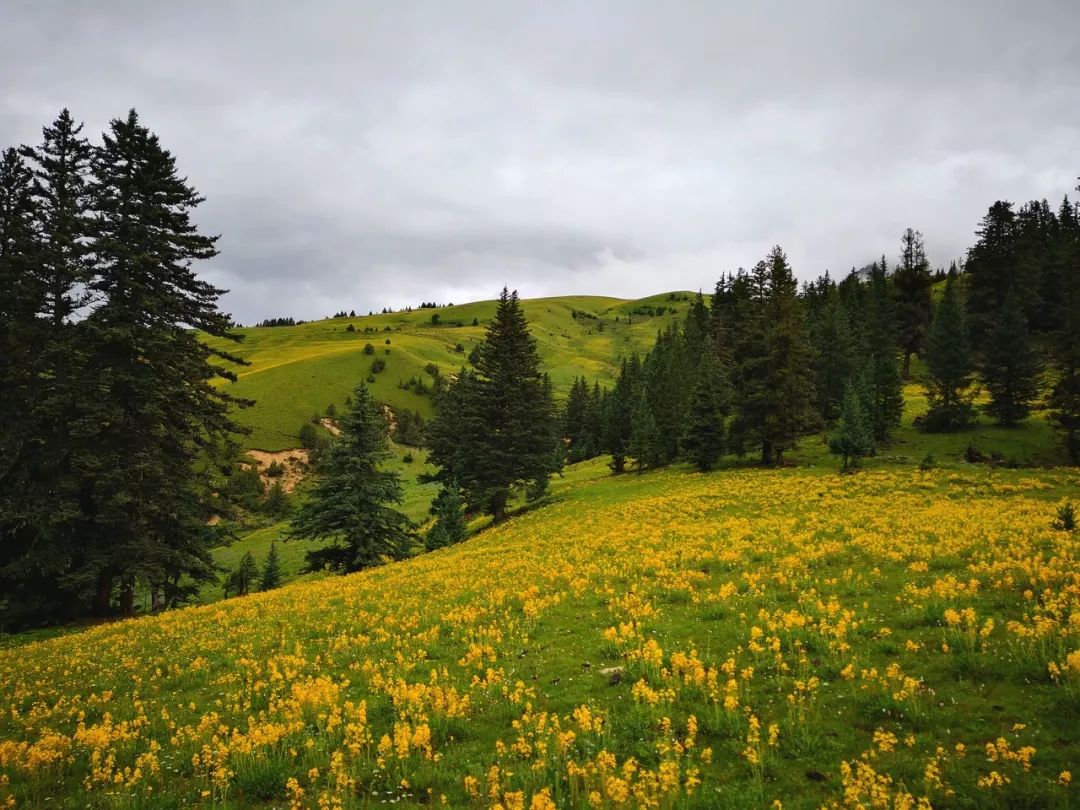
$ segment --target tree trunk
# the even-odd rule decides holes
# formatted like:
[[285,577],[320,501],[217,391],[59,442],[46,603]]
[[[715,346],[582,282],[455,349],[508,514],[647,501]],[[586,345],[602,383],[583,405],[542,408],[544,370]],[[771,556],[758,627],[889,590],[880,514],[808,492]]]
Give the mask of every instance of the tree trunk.
[[134,584],[129,581],[123,584],[121,588],[120,599],[120,607],[121,615],[126,617],[134,615]]
[[910,379],[910,365],[912,352],[905,350],[902,371],[902,377],[905,381]]
[[103,573],[98,576],[93,603],[93,612],[96,617],[104,617],[109,614],[113,584],[111,574]]
[[773,465],[773,445],[771,441],[764,441],[762,444],[762,465]]
[[507,492],[501,491],[492,497],[491,504],[493,519],[493,523],[501,523],[506,517]]

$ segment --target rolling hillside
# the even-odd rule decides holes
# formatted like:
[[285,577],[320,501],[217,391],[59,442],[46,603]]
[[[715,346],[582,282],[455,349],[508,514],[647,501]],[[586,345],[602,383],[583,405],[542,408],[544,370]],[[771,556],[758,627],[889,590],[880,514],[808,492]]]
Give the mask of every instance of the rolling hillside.
[[[246,448],[277,451],[297,446],[296,432],[313,413],[323,413],[330,403],[340,408],[351,389],[368,376],[373,360],[381,358],[387,366],[368,384],[377,399],[393,407],[416,410],[426,417],[434,413],[431,398],[398,386],[414,376],[432,382],[424,368],[433,363],[446,375],[461,367],[472,348],[482,339],[486,323],[495,312],[495,300],[455,306],[371,316],[323,320],[290,327],[239,328],[244,339],[237,352],[252,365],[238,369],[239,381],[230,385],[230,393],[257,401],[255,407],[239,412],[239,420],[253,429],[243,441]],[[658,329],[684,317],[691,293],[666,293],[638,300],[583,296],[524,300],[523,308],[537,341],[542,363],[558,392],[566,391],[575,376],[583,375],[603,381],[614,379],[619,358],[632,352],[649,350]],[[633,312],[661,308],[664,313],[650,316]],[[364,354],[364,346],[371,343],[375,354]],[[438,315],[439,325],[432,324],[432,315]]]
[[565,481],[550,504],[449,549],[375,570],[96,628],[0,653],[0,805],[46,806],[362,808],[385,802],[406,806],[531,808],[960,807],[1068,807],[1071,771],[1080,759],[1080,566],[1080,534],[1052,528],[1057,506],[1080,488],[1076,471],[953,469],[924,472],[905,465],[846,477],[819,468],[727,470],[706,475],[678,471]]

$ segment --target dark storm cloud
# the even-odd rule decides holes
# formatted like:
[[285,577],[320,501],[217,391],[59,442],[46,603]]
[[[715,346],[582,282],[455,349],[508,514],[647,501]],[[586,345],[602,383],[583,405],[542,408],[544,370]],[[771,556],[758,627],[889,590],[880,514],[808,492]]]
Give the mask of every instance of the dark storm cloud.
[[720,272],[751,264],[774,243],[782,243],[803,279],[896,253],[899,232],[909,225],[924,231],[935,264],[962,255],[985,208],[996,198],[1061,197],[1080,170],[1080,4],[1060,3],[399,3],[14,3],[0,2],[0,144],[36,140],[39,128],[65,104],[95,132],[135,105],[208,200],[198,214],[206,231],[222,233],[221,254],[204,272],[231,291],[224,304],[244,322],[277,313],[310,318],[339,309],[490,297],[505,282],[531,295],[586,292],[633,296],[675,288],[709,287]]

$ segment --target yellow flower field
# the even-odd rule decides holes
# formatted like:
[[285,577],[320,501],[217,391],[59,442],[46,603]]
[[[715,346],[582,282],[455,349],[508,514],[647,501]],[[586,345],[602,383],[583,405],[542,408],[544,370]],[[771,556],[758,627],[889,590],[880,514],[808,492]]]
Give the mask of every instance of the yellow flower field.
[[726,471],[704,476],[676,471],[608,479],[571,488],[556,503],[518,517],[457,547],[379,569],[98,628],[0,652],[0,807],[365,807],[380,804],[518,808],[584,807],[1068,807],[1080,747],[1080,535],[1051,528],[1057,505],[1080,490],[1076,472],[904,470],[842,475],[814,470]]

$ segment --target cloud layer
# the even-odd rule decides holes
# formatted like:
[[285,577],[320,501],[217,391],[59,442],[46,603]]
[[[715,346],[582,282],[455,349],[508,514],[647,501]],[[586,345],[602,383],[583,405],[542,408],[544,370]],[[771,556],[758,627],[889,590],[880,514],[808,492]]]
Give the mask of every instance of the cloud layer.
[[1061,198],[1080,172],[1080,6],[1074,2],[718,3],[444,3],[400,3],[6,3],[0,15],[5,41],[0,56],[0,145],[37,141],[39,129],[65,105],[95,133],[134,105],[208,200],[198,214],[205,231],[221,233],[221,254],[204,272],[230,291],[224,306],[245,323],[271,315],[317,317],[341,309],[490,297],[506,282],[528,296],[585,293],[638,296],[676,288],[709,288],[721,272],[752,264],[774,243],[783,244],[801,278],[841,273],[884,252],[893,259],[904,227],[922,229],[935,265],[962,255],[983,212],[994,199]]

